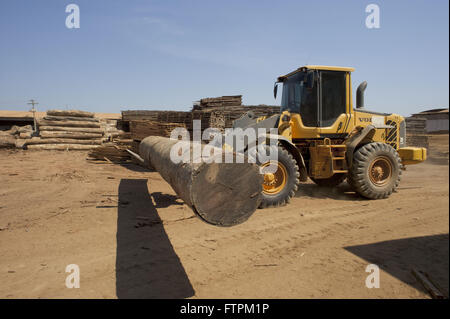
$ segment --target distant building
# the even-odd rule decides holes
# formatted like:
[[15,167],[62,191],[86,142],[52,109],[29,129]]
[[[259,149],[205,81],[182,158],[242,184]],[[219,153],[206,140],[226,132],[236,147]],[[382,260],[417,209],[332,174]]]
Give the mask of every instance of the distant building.
[[442,108],[440,109],[433,109],[414,114],[413,113],[412,117],[417,118],[422,118],[426,119],[425,129],[427,133],[449,133],[449,108]]

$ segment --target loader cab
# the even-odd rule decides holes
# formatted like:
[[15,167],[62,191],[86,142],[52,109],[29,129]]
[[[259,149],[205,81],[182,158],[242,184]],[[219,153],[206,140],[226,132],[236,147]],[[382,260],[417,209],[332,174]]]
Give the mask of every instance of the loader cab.
[[319,66],[307,66],[298,69],[284,76],[279,77],[277,81],[283,83],[283,89],[281,103],[281,112],[290,115],[282,118],[289,119],[291,123],[292,139],[309,138],[323,138],[325,137],[336,138],[349,132],[352,108],[351,103],[351,86],[350,76],[352,68],[331,67]]

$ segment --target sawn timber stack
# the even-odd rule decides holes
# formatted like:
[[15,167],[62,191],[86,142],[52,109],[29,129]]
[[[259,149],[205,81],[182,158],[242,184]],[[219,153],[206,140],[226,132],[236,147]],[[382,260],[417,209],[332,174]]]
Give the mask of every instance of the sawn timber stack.
[[[257,165],[244,161],[244,163],[236,163],[236,157],[243,156],[239,154],[228,154],[235,158],[234,163],[224,163],[225,152],[218,156],[222,157],[222,163],[214,163],[214,156],[208,164],[199,157],[192,156],[194,148],[198,147],[204,150],[205,146],[194,142],[182,141],[156,136],[149,136],[140,143],[139,152],[146,165],[157,170],[160,174],[172,187],[177,194],[203,221],[216,226],[231,226],[239,224],[245,221],[252,215],[259,205],[262,188],[262,176]],[[182,160],[178,164],[171,160],[171,148]]]

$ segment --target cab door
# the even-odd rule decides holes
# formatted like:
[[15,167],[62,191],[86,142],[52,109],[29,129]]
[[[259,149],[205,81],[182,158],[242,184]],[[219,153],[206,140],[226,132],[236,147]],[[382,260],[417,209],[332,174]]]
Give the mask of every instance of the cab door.
[[319,87],[319,134],[321,138],[344,138],[347,134],[351,116],[350,107],[350,100],[351,98],[349,88],[350,75],[348,72],[338,71],[321,71],[319,77],[320,84]]
[[[309,71],[315,74],[312,86],[308,87],[305,81],[300,81],[295,84],[295,92],[298,96],[298,102],[295,111],[291,113],[291,121],[292,137],[294,141],[297,139],[313,139],[320,138],[319,133],[319,102],[319,94],[318,71]],[[288,91],[292,93],[292,90]]]

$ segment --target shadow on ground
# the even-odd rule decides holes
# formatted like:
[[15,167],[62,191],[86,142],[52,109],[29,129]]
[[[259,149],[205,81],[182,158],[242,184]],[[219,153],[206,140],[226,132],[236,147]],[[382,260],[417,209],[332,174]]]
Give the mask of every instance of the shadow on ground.
[[[416,280],[411,273],[412,269],[420,270],[426,272],[448,295],[449,285],[449,234],[441,234],[432,236],[416,237],[379,242],[371,244],[345,247],[345,249],[358,256],[366,260],[370,263],[378,265],[382,269],[405,283],[410,285],[425,292],[424,288]],[[382,285],[382,277],[380,281]]]
[[[169,240],[151,197],[148,192],[147,179],[122,179],[119,186],[119,202],[117,226],[116,289],[117,298],[185,298],[193,296],[195,292],[184,269]],[[179,205],[175,197],[164,197],[163,201],[158,193],[159,202],[163,202],[162,206],[172,204]]]
[[153,168],[140,165],[137,163],[120,163],[121,166],[125,168],[134,172],[155,172],[155,170]]
[[344,182],[338,186],[334,187],[327,187],[319,186],[313,183],[301,183],[298,190],[295,195],[297,197],[301,197],[305,196],[313,198],[323,199],[327,198],[339,200],[348,200],[363,201],[367,200],[356,193],[356,192],[351,189],[347,182]]

